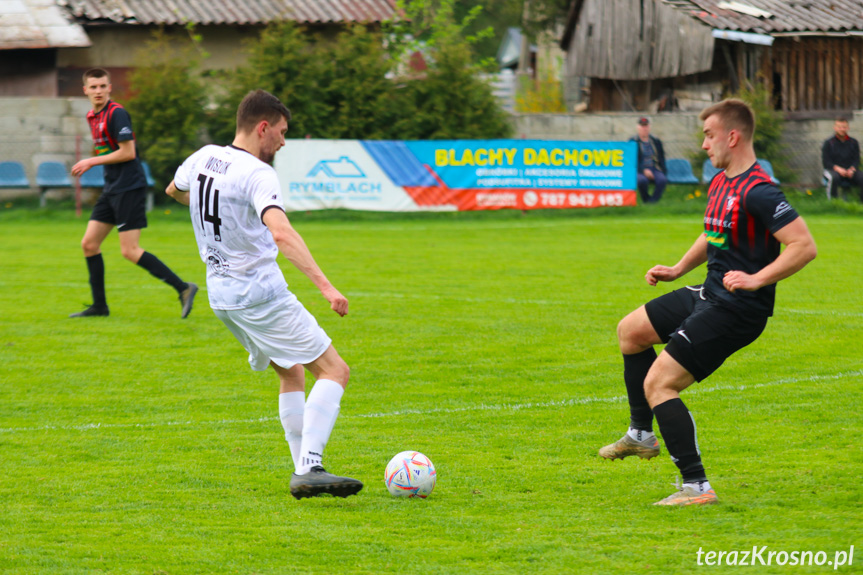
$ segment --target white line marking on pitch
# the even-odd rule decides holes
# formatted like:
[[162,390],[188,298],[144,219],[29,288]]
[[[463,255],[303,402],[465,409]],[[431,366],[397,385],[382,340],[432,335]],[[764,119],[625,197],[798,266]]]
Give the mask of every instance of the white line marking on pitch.
[[[424,415],[445,414],[475,411],[516,411],[520,410],[553,407],[563,407],[596,403],[616,403],[626,401],[626,396],[614,396],[612,397],[590,397],[540,402],[489,404],[480,404],[456,408],[418,409],[411,409],[388,412],[360,414],[341,414],[344,419],[364,418],[382,418],[409,415]],[[209,421],[180,421],[166,422],[105,424],[97,423],[63,426],[53,426],[49,425],[36,427],[0,428],[0,433],[11,433],[41,431],[66,430],[84,431],[96,429],[145,428],[179,426],[212,426],[272,422],[278,421],[278,417],[270,416],[256,418]],[[746,391],[790,383],[824,381],[863,376],[863,369],[831,375],[817,375],[801,378],[795,377],[755,384],[721,385],[693,388],[687,391],[688,394],[710,393],[717,391]]]
[[833,310],[810,310],[788,309],[784,309],[783,311],[795,314],[808,315],[821,315],[839,317],[863,317],[863,313],[845,312]]
[[[363,297],[385,299],[415,299],[437,301],[455,301],[473,303],[497,303],[520,304],[549,305],[571,305],[570,301],[563,299],[554,300],[538,299],[514,298],[502,297],[498,298],[490,297],[468,297],[455,294],[451,295],[429,294],[408,294],[392,292],[377,292],[347,291],[346,294],[350,297]],[[592,306],[602,305],[603,301],[598,303],[594,302]],[[616,305],[608,302],[607,306]]]

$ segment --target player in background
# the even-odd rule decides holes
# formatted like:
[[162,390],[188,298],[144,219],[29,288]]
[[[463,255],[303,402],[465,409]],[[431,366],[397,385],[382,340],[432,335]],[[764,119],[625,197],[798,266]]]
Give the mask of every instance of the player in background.
[[[683,476],[680,490],[655,504],[679,506],[716,503],[717,497],[706,477],[699,450],[694,420],[678,393],[713,373],[731,354],[758,339],[774,309],[775,283],[794,274],[816,257],[816,245],[805,223],[756,162],[753,141],[755,122],[751,108],[741,100],[727,99],[702,111],[704,139],[703,145],[715,167],[725,170],[716,175],[709,186],[703,232],[675,266],[656,265],[644,276],[649,285],[676,280],[707,261],[707,275],[704,284],[680,288],[650,301],[626,316],[618,325],[618,339],[624,362],[624,380],[628,396],[631,417],[629,430],[620,440],[599,450],[599,455],[612,460],[634,455],[647,459],[659,455],[659,446],[652,427],[654,415],[668,451]],[[668,344],[658,357],[653,346],[662,343]]]
[[[328,474],[322,466],[322,455],[336,420],[350,371],[317,321],[292,294],[276,261],[279,252],[312,281],[339,317],[348,313],[348,301],[330,282],[318,266],[300,235],[293,229],[285,213],[279,181],[271,163],[284,141],[291,113],[276,97],[260,89],[248,94],[238,107],[236,134],[231,146],[206,146],[192,155],[180,166],[165,193],[189,207],[200,256],[207,266],[207,287],[211,308],[249,353],[249,361],[253,370],[262,371],[271,365],[280,379],[279,412],[296,470],[290,480],[290,493],[297,499],[329,493],[342,498],[357,493],[364,487],[360,480]],[[316,379],[306,401],[304,366]]]
[[156,256],[140,247],[141,230],[147,226],[146,207],[146,180],[137,152],[129,114],[122,106],[110,100],[111,88],[109,72],[95,67],[83,73],[83,89],[93,107],[87,117],[94,143],[94,156],[77,162],[71,169],[72,176],[79,176],[97,165],[104,165],[104,189],[94,207],[81,244],[86,259],[93,300],[92,306],[69,317],[109,316],[109,310],[106,299],[104,279],[105,270],[100,246],[112,229],[117,227],[122,256],[145,269],[157,278],[172,286],[178,293],[181,306],[181,317],[186,318],[191,311],[195,295],[198,290],[197,284],[184,282]]

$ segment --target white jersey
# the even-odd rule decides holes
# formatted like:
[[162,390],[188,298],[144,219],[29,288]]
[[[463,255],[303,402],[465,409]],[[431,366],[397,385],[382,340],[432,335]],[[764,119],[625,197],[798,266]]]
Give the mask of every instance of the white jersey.
[[175,172],[175,185],[180,191],[190,191],[190,214],[201,258],[207,266],[207,285],[210,304],[213,309],[228,310],[247,308],[269,300],[287,292],[287,284],[276,260],[279,251],[268,228],[263,224],[262,217],[267,208],[284,209],[279,182],[274,169],[251,154],[236,147],[208,145],[191,155]]

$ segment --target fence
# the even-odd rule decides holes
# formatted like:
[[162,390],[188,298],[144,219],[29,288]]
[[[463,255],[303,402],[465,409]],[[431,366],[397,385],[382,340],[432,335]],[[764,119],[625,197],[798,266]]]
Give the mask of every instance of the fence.
[[495,74],[483,74],[482,78],[489,82],[492,88],[493,94],[498,100],[501,107],[509,113],[515,113],[516,91],[516,76],[512,70],[507,69]]
[[[36,195],[35,180],[36,168],[42,161],[60,161],[70,167],[78,157],[90,154],[90,136],[85,117],[90,107],[86,98],[33,99],[29,98],[0,98],[0,161],[12,160],[21,162],[34,186],[31,190],[21,190],[13,193]],[[608,113],[604,114],[513,114],[515,137],[530,139],[608,141],[625,140],[635,135],[638,113]],[[786,163],[795,171],[798,186],[821,187],[820,151],[822,142],[833,134],[831,119],[787,121],[783,138],[786,149]],[[669,113],[652,116],[652,132],[663,140],[667,156],[689,158],[700,146],[696,136],[701,128],[696,113]],[[515,75],[507,73],[490,77],[500,98],[509,100],[514,109]],[[850,122],[850,135],[863,140],[863,111],[857,111]],[[0,198],[9,196],[10,192],[0,190]]]
[[[517,137],[532,139],[608,140],[615,141],[628,139],[636,134],[636,121],[644,113],[621,113],[589,114],[522,114],[513,116]],[[833,135],[833,119],[828,119],[786,120],[782,142],[785,147],[785,163],[794,172],[797,186],[815,188],[822,186],[821,148],[823,141]],[[651,115],[651,133],[662,139],[667,157],[689,158],[699,149],[700,143],[698,136],[701,126],[697,112],[675,113]],[[854,113],[850,123],[850,135],[863,141],[863,110]]]
[[35,185],[36,168],[43,161],[58,161],[70,168],[77,158],[90,156],[92,146],[85,113],[91,108],[86,98],[0,98],[0,161],[18,161],[23,165],[28,178],[33,186],[31,190],[1,191],[0,197],[9,197],[17,195],[38,195]]

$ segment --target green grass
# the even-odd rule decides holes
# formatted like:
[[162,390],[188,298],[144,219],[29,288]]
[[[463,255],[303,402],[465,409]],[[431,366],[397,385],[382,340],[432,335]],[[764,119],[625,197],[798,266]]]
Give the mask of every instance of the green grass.
[[[608,462],[596,457],[597,448],[619,437],[629,420],[614,327],[623,315],[657,294],[703,279],[703,268],[677,283],[647,287],[642,274],[655,263],[674,264],[698,235],[702,198],[686,199],[691,190],[673,188],[662,205],[620,210],[465,214],[297,214],[291,217],[325,271],[352,304],[347,318],[336,317],[310,283],[285,261],[283,267],[293,290],[324,327],[353,371],[326,457],[329,469],[367,482],[358,497],[294,501],[289,494],[290,456],[277,415],[277,382],[273,372],[252,373],[240,346],[209,310],[203,292],[190,318],[181,322],[174,292],[122,258],[113,233],[104,246],[111,318],[71,321],[66,316],[91,300],[79,243],[85,224],[65,203],[36,211],[21,201],[0,210],[0,571],[4,573],[488,573],[655,573],[730,572],[730,567],[698,567],[696,552],[735,550],[826,551],[828,559],[855,544],[854,565],[838,571],[859,571],[862,558],[860,413],[863,385],[863,304],[859,282],[863,229],[858,205],[831,203],[798,191],[788,195],[804,214],[820,248],[818,260],[779,286],[777,312],[760,339],[683,395],[698,424],[705,465],[722,503],[701,509],[662,509],[650,504],[672,492],[677,469],[666,455],[649,461]],[[176,206],[159,207],[141,243],[186,279],[205,284],[188,219]],[[428,500],[397,500],[388,495],[381,478],[389,457],[405,449],[421,450],[436,464],[440,480]],[[733,573],[825,572],[833,568],[774,566],[733,568]]]

